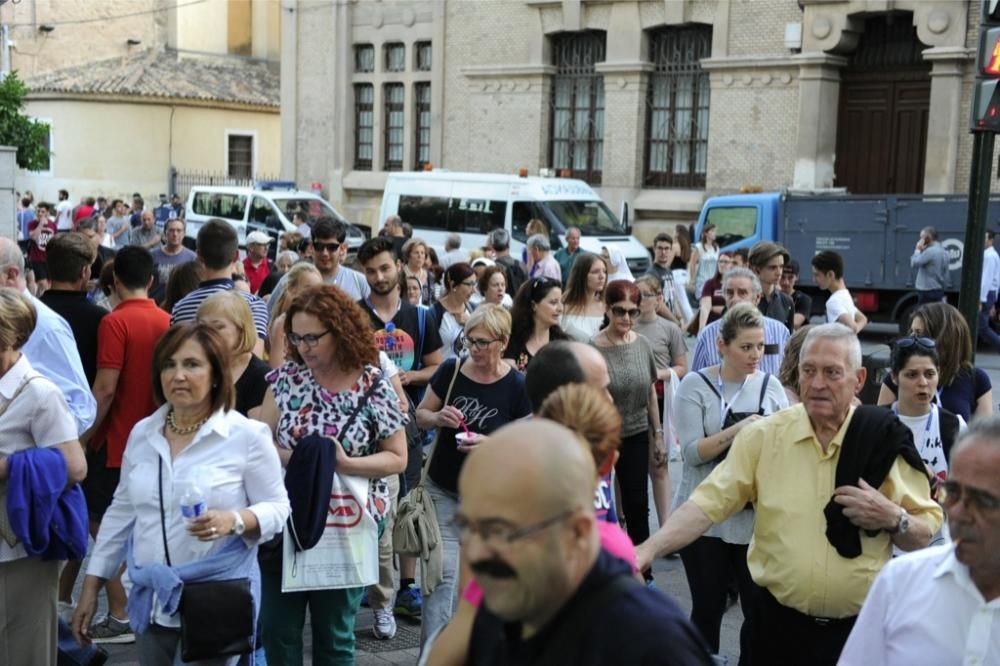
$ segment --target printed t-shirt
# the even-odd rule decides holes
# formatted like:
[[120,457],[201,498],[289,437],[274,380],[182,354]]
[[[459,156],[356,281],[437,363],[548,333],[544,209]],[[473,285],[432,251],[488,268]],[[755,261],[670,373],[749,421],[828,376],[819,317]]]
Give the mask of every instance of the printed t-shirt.
[[[524,376],[512,368],[502,378],[489,384],[477,383],[459,371],[447,403],[461,412],[470,431],[477,434],[488,435],[508,423],[530,415],[531,407],[526,392]],[[428,475],[438,486],[452,493],[457,493],[458,476],[468,454],[457,450],[455,436],[458,430],[442,427],[439,431],[438,442],[429,465]],[[454,374],[456,359],[450,359],[440,365],[430,382],[430,387],[443,402]]]
[[[38,235],[37,240],[34,239],[30,240],[28,260],[32,263],[47,263],[47,244],[54,236],[57,232],[56,224],[49,219]],[[39,226],[40,222],[36,219],[28,224],[29,233],[32,232]]]
[[107,468],[119,468],[129,435],[136,423],[156,411],[151,378],[154,350],[158,341],[170,325],[170,316],[149,299],[130,299],[121,303],[101,321],[98,331],[97,367],[118,370],[120,374],[110,410],[92,440],[93,448],[107,447]]
[[[387,332],[387,327],[368,300],[359,300],[359,304],[368,313],[378,349],[386,354],[400,370],[405,372],[422,369],[423,365],[423,357],[440,349],[442,345],[437,322],[429,309],[413,305],[400,299],[398,310],[390,322],[393,330]],[[410,400],[415,404],[419,404],[423,391],[423,386],[406,385],[405,390]],[[421,337],[421,318],[423,318],[423,336]]]

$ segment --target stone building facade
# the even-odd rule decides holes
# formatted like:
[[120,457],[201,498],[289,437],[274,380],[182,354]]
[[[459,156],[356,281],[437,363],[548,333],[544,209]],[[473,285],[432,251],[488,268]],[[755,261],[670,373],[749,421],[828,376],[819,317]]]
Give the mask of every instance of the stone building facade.
[[706,196],[747,187],[813,189],[845,186],[854,191],[950,193],[966,189],[972,142],[967,132],[979,7],[973,0],[389,0],[337,0],[328,3],[282,0],[282,172],[287,179],[322,183],[332,201],[351,219],[377,230],[377,206],[388,172],[431,165],[457,171],[505,172],[554,168],[591,181],[614,211],[629,203],[637,235],[648,243],[658,230],[695,219]]

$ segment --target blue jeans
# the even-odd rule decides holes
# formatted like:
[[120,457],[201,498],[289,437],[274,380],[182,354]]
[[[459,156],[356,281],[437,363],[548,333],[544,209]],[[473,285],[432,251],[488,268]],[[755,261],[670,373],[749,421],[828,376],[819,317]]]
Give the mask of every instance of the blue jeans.
[[443,579],[430,595],[424,588],[421,622],[421,646],[423,650],[428,639],[449,622],[456,608],[459,554],[459,546],[458,533],[453,524],[453,519],[458,507],[458,500],[457,496],[439,487],[427,478],[424,486],[433,501],[441,535]]

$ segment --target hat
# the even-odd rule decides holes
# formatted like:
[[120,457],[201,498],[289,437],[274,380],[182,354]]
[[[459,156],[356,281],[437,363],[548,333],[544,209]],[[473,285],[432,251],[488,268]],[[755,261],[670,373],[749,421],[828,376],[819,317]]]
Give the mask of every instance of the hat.
[[246,244],[255,244],[268,245],[272,239],[268,234],[260,231],[254,231],[246,236]]
[[488,267],[495,266],[496,264],[493,260],[486,257],[479,257],[472,261],[471,266],[473,269],[479,266]]

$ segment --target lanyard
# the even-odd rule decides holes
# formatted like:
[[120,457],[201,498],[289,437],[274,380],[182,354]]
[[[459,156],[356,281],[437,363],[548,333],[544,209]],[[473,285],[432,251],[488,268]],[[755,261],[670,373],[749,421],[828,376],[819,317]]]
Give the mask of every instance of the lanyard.
[[[937,404],[931,404],[927,419],[925,423],[925,439],[928,437],[933,423],[937,408]],[[899,416],[898,405],[898,401],[892,404],[892,409],[893,413]]]
[[747,375],[740,386],[727,403],[724,394],[724,384],[721,376],[722,366],[720,363],[718,374],[718,385],[720,401],[720,429],[725,422],[726,414],[738,398],[749,379],[751,375]]

